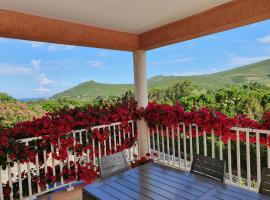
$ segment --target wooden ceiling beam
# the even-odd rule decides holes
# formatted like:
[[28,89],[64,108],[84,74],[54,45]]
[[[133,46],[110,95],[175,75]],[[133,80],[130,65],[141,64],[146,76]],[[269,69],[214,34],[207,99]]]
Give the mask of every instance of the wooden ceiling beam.
[[147,50],[160,47],[171,44],[188,40],[211,34],[231,29],[238,27],[265,20],[270,18],[270,0],[234,0],[234,1],[221,5],[203,12],[181,20],[171,23],[161,27],[151,30],[140,35],[140,49]]
[[74,45],[85,46],[109,49],[129,51],[133,51],[139,48],[139,39],[137,35],[116,31],[99,28],[65,21],[53,19],[22,13],[0,9],[0,37],[20,39],[35,41],[57,43],[61,44]]

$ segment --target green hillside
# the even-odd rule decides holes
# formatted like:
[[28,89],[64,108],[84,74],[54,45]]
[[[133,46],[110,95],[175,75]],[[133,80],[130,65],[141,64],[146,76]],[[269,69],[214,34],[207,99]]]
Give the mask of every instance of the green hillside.
[[[217,88],[229,84],[241,84],[254,81],[270,86],[270,59],[264,61],[241,67],[230,70],[212,74],[205,75],[183,76],[158,76],[148,79],[148,87],[151,88],[157,87],[162,88],[168,86],[174,82],[184,80],[191,80],[201,88]],[[53,98],[94,98],[98,96],[103,96],[107,97],[112,95],[116,96],[120,95],[128,90],[133,88],[133,84],[107,84],[99,83],[92,81],[87,81],[89,82],[82,83],[77,86],[56,95]]]
[[217,88],[229,84],[241,84],[249,82],[254,81],[270,86],[270,59],[264,61],[245,66],[226,71],[221,72],[212,74],[205,75],[183,76],[160,76],[149,79],[149,87],[165,87],[169,85],[175,81],[184,80],[188,79],[193,81],[194,83],[203,88]]
[[5,93],[0,93],[0,128],[3,127],[8,128],[19,122],[27,121],[40,117],[45,114],[45,111],[38,105],[28,105],[24,103],[17,100]]
[[108,84],[98,83],[94,81],[89,81],[82,83],[70,89],[55,95],[53,98],[94,98],[100,96],[104,96],[106,97],[111,96],[120,95],[124,93],[128,90],[132,88],[132,84]]

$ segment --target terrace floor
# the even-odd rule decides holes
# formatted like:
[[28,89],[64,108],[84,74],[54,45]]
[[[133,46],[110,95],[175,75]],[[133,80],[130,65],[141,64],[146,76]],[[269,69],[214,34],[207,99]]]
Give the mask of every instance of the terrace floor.
[[[192,200],[199,199],[210,200],[225,199],[244,199],[248,200],[265,199],[269,199],[269,197],[237,187],[227,184],[205,177],[178,170],[154,163],[149,163],[137,168],[129,170],[121,174],[114,176],[103,181],[94,183],[85,187],[84,194],[86,199],[92,199],[93,197],[99,199],[163,199],[188,199]],[[68,192],[64,191],[52,194],[50,199],[57,200],[81,200],[82,198],[83,185],[81,185],[76,187],[73,191]],[[38,198],[41,200],[49,199],[47,195]]]

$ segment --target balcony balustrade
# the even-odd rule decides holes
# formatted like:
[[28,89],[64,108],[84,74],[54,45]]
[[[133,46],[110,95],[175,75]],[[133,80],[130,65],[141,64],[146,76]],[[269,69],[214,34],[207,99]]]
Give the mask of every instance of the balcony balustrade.
[[[92,163],[95,169],[98,169],[98,159],[112,153],[124,150],[128,161],[131,162],[138,158],[134,156],[139,154],[136,138],[137,127],[135,121],[128,121],[129,125],[127,129],[123,128],[121,123],[114,123],[107,125],[102,125],[93,127],[89,130],[84,129],[73,131],[66,136],[74,138],[74,142],[73,147],[68,149],[68,155],[66,160],[56,159],[51,155],[59,153],[59,144],[54,144],[50,143],[43,151],[42,156],[35,154],[35,162],[22,163],[18,162],[15,165],[8,161],[7,169],[0,168],[0,199],[22,199],[28,197],[35,197],[64,187],[71,188],[73,184],[83,181],[82,178],[77,176],[78,166],[73,163],[78,163],[82,166],[88,163]],[[147,136],[148,138],[148,150],[155,162],[185,171],[189,171],[194,154],[200,154],[225,161],[226,183],[248,188],[250,190],[257,191],[261,180],[261,171],[262,167],[270,167],[270,154],[269,141],[265,144],[261,143],[262,138],[267,138],[270,134],[270,130],[265,130],[235,127],[231,128],[231,132],[236,136],[230,138],[226,144],[215,133],[216,130],[212,129],[210,133],[206,132],[195,124],[179,123],[178,126],[166,127],[157,125],[155,129],[149,127]],[[52,177],[59,177],[49,185],[48,182],[44,188],[37,183],[41,173],[52,173]],[[41,137],[29,138],[19,140],[31,149],[37,148],[37,143],[43,139]],[[102,133],[105,129],[108,133],[108,137],[102,142],[93,136],[92,132],[97,131]],[[75,170],[75,176],[73,180],[66,178],[64,171]],[[121,145],[127,140],[131,141],[132,146],[128,148],[122,148]],[[78,150],[78,145],[81,145],[90,147],[83,150]],[[9,197],[5,195],[7,189],[10,189]],[[40,160],[46,161],[41,164]],[[51,168],[51,172],[47,171]]]

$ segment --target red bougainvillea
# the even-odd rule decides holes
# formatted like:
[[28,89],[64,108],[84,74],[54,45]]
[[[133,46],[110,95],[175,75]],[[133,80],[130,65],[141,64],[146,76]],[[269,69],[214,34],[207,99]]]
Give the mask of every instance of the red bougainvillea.
[[[122,101],[111,103],[104,102],[97,105],[86,108],[65,109],[55,113],[49,113],[42,117],[29,122],[22,122],[9,129],[0,128],[0,165],[4,171],[9,163],[12,167],[17,162],[24,163],[28,162],[36,164],[38,158],[39,164],[39,173],[38,177],[33,171],[30,172],[31,176],[33,190],[37,190],[37,185],[41,188],[52,185],[57,182],[65,181],[66,183],[77,180],[83,180],[86,182],[91,182],[96,179],[98,174],[96,166],[92,164],[93,157],[97,158],[101,156],[108,155],[131,147],[135,142],[137,138],[137,134],[136,129],[133,133],[132,137],[127,137],[127,133],[131,134],[131,125],[129,122],[140,118],[140,112],[137,108],[136,102],[131,98]],[[111,140],[111,149],[103,147],[108,144],[109,136],[113,134],[109,128],[93,129],[91,128],[100,125],[107,125],[118,122],[122,125],[117,126],[117,132],[121,138],[121,145],[118,141],[115,145]],[[44,163],[48,159],[50,155],[56,160],[61,161],[66,164],[61,169],[59,165],[55,165],[55,173],[49,165],[45,171],[44,167]],[[11,190],[7,182],[4,186],[4,193],[5,199],[9,199],[9,195]],[[79,158],[74,164],[71,160],[68,167],[66,163],[69,155],[73,155]],[[13,182],[14,199],[16,199],[18,182]],[[22,172],[22,179],[27,181],[24,184],[28,185],[27,178],[30,173]],[[85,130],[82,137],[75,134],[77,130]],[[22,140],[25,138],[34,138],[27,143]],[[90,161],[83,160],[82,157],[89,157]],[[95,144],[91,144],[93,140]],[[85,142],[80,142],[81,139]],[[44,157],[44,151],[46,156]]]
[[[151,156],[151,154],[149,153],[145,153],[147,154],[139,159],[138,160],[138,156],[135,154],[133,155],[134,159],[131,163],[131,168],[133,168],[146,164],[150,162],[153,162],[154,160]],[[152,155],[155,157],[156,157],[157,154]]]
[[[181,121],[183,123],[187,126],[184,128],[189,129],[189,124],[195,124],[199,127],[199,131],[198,136],[202,135],[203,130],[204,131],[210,134],[213,129],[215,135],[216,135],[222,139],[225,144],[229,139],[236,140],[235,132],[230,131],[232,127],[242,127],[256,129],[270,129],[270,112],[266,112],[263,117],[261,123],[255,120],[250,119],[247,115],[238,115],[231,118],[220,112],[206,108],[194,109],[190,112],[186,112],[182,106],[178,103],[172,106],[167,104],[157,104],[156,101],[148,104],[147,108],[143,112],[143,116],[146,120],[150,128],[154,130],[157,125],[161,129],[174,127],[178,127],[183,132],[183,127],[178,125]],[[268,139],[270,142],[270,137],[267,138],[262,136],[260,138],[260,143],[264,145],[267,144]],[[246,135],[240,132],[240,141],[246,141]],[[250,140],[251,144],[256,142],[255,137],[251,135]],[[190,129],[191,133],[193,137],[196,137],[196,133],[194,129]],[[189,132],[189,130],[186,131]],[[165,133],[165,131],[162,132]]]
[[261,128],[266,130],[270,130],[270,112],[266,112],[266,114],[265,112],[262,119],[262,123]]
[[[187,133],[193,137],[200,136],[204,132],[208,133],[212,132],[219,137],[226,143],[230,139],[235,141],[236,137],[235,132],[230,131],[232,127],[244,127],[256,129],[270,129],[270,112],[265,113],[260,122],[251,119],[244,115],[238,115],[231,118],[218,111],[208,109],[208,108],[195,109],[187,113],[180,104],[170,105],[165,104],[149,103],[146,109],[137,109],[136,102],[132,99],[128,99],[119,103],[111,104],[105,103],[81,109],[77,108],[64,110],[54,113],[49,113],[42,117],[33,121],[20,123],[9,129],[0,128],[0,165],[4,171],[8,164],[13,165],[17,162],[24,163],[28,162],[36,164],[37,160],[39,165],[39,176],[31,172],[31,180],[36,187],[44,188],[57,182],[63,181],[66,183],[77,180],[83,180],[86,182],[92,182],[98,175],[97,167],[90,161],[101,156],[107,155],[130,148],[134,144],[137,139],[137,132],[135,131],[131,138],[127,135],[131,133],[132,128],[129,122],[131,120],[136,120],[143,116],[147,122],[150,129],[156,129],[157,125],[162,130],[174,127],[174,131],[175,135],[169,135],[175,138],[177,131],[181,131],[185,128]],[[110,144],[112,148],[106,148],[109,144],[108,140],[113,132],[108,128],[92,128],[99,125],[108,125],[115,122],[122,123],[117,128],[116,132],[121,134],[121,143],[118,141],[110,140]],[[55,174],[52,168],[48,167],[44,170],[44,162],[48,159],[50,155],[56,160],[61,161],[65,161],[63,166],[55,165]],[[87,161],[83,160],[79,160],[75,162],[66,163],[69,153],[80,158],[86,157]],[[132,166],[137,166],[151,160],[148,153],[146,156],[134,162]],[[3,192],[7,200],[11,190],[9,183],[5,183]],[[260,136],[259,140],[261,144],[266,145],[270,143],[270,138]],[[84,137],[79,137],[75,135],[76,130],[84,129]],[[27,144],[22,141],[23,138],[39,137]],[[246,135],[240,131],[239,136],[242,142],[246,140]],[[27,172],[22,172],[22,178],[27,185]],[[13,184],[14,197],[18,196],[18,192],[16,192],[17,182]],[[253,143],[257,142],[255,136],[250,134],[250,142]],[[198,126],[198,132],[191,128],[193,123]],[[86,141],[97,141],[94,144]],[[185,126],[179,126],[180,121]],[[81,144],[80,140],[85,141]]]

